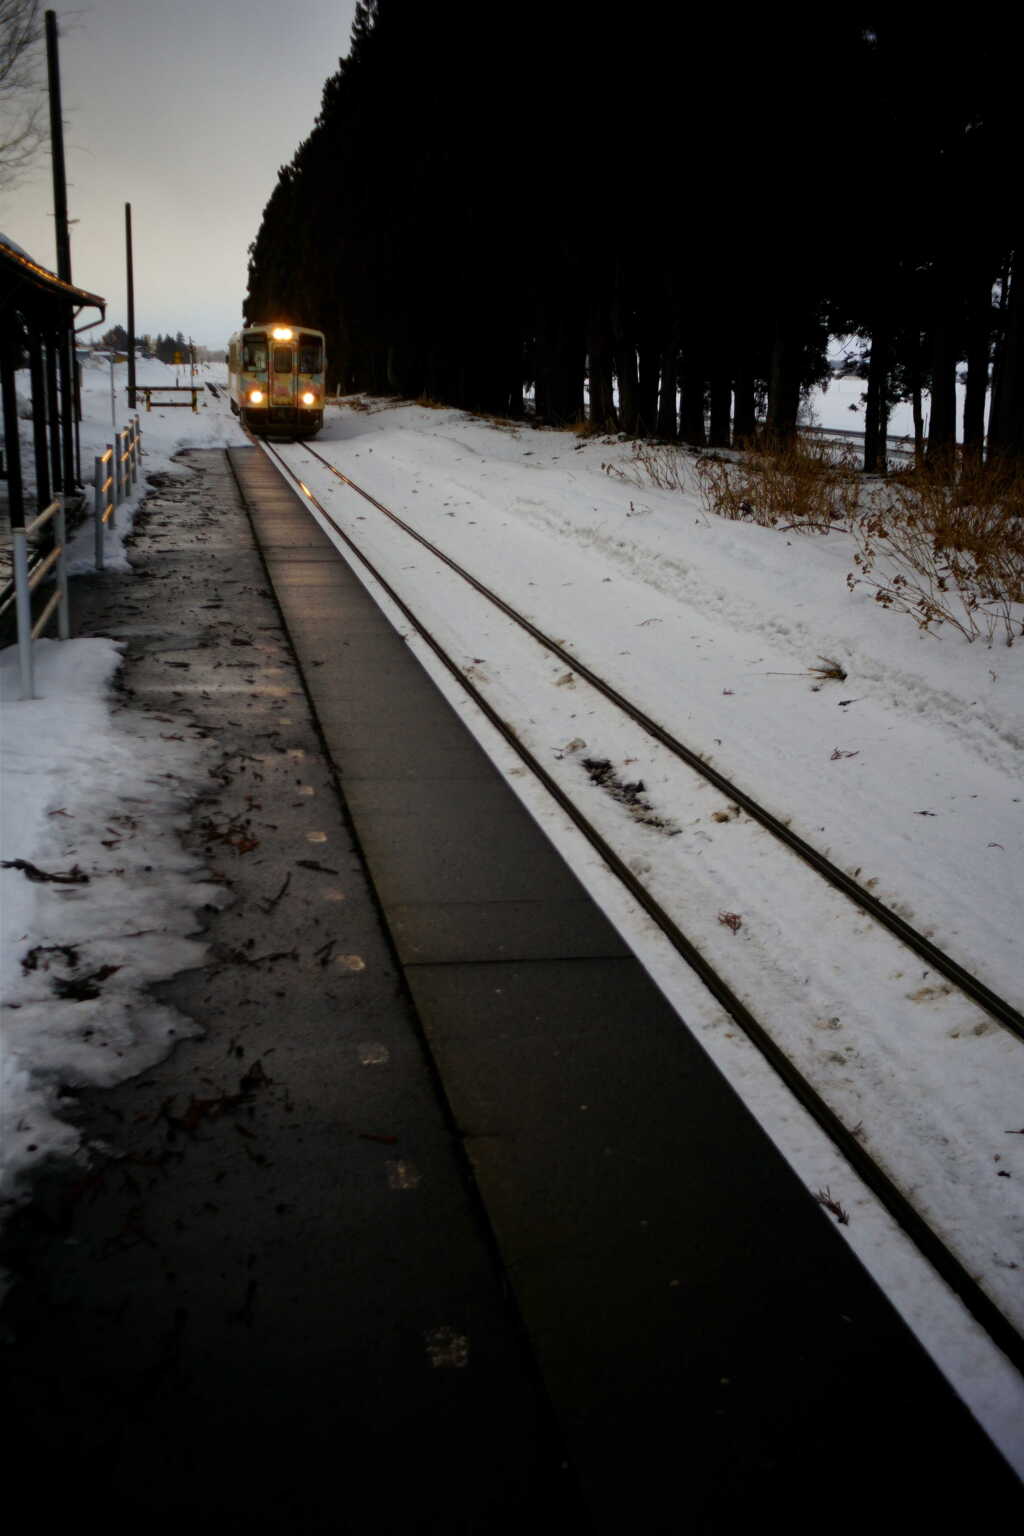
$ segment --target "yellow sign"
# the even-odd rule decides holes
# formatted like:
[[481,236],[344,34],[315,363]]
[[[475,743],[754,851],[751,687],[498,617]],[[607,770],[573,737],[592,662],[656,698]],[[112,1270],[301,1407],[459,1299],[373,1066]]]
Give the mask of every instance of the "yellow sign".
[[175,365],[179,365],[183,363],[183,356],[181,352],[175,351],[173,359]]

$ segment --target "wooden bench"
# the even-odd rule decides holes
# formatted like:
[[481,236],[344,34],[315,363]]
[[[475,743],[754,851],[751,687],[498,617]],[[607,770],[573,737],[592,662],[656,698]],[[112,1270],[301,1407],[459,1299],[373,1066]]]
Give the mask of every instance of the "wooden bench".
[[191,396],[191,400],[171,401],[157,400],[157,405],[166,408],[187,408],[190,404],[193,412],[198,412],[198,395],[204,386],[200,384],[185,386],[154,385],[150,386],[135,385],[135,392],[145,396],[147,413],[153,408],[153,395],[163,393],[185,393]]

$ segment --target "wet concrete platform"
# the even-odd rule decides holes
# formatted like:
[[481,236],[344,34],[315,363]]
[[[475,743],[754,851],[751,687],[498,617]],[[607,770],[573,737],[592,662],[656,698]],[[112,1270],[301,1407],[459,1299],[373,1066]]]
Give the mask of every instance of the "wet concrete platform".
[[516,1533],[555,1517],[563,1529],[587,1528],[575,1477],[539,1377],[366,872],[225,456],[187,455],[195,479],[154,492],[132,553],[134,575],[77,578],[72,587],[76,632],[113,635],[126,645],[123,704],[171,722],[160,729],[206,740],[188,847],[231,896],[223,912],[202,914],[209,961],[158,990],[205,1031],[151,1070],[107,1093],[73,1093],[63,1104],[90,1148],[90,1165],[48,1169],[28,1210],[6,1230],[0,1261],[17,1277],[0,1315],[8,1486],[32,1502],[45,1529],[100,1523],[110,1532],[223,1533]]
[[[947,1529],[979,1508],[1019,1508],[1020,1488],[873,1283],[542,835],[309,515],[257,449],[186,455],[198,478],[180,492],[160,492],[133,553],[138,575],[75,582],[78,627],[126,640],[132,705],[178,714],[217,745],[221,766],[189,841],[230,880],[235,903],[207,920],[211,963],[163,990],[207,1031],[141,1080],[80,1099],[78,1119],[96,1150],[97,1176],[52,1174],[11,1241],[22,1278],[3,1313],[8,1399],[19,1415],[11,1450],[38,1477],[61,1467],[53,1508],[103,1515],[112,1530],[291,1532],[731,1532],[770,1520],[854,1532],[914,1519]],[[259,847],[230,861],[202,833],[209,816],[246,818]],[[253,1085],[240,1103],[175,1132],[195,1097],[237,1099],[243,1072]]]

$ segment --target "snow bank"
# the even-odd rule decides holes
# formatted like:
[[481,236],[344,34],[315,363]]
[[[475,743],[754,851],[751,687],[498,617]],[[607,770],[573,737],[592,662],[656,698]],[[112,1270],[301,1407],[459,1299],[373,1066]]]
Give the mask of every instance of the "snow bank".
[[[17,1196],[24,1170],[48,1155],[73,1151],[78,1135],[59,1115],[60,1087],[107,1086],[146,1069],[192,1028],[186,1019],[148,998],[148,984],[202,962],[206,947],[191,937],[197,908],[222,896],[180,846],[204,758],[199,741],[171,741],[166,726],[156,719],[114,709],[110,685],[120,662],[120,647],[111,640],[39,641],[36,654],[37,700],[18,701],[17,648],[0,651],[0,685],[5,724],[0,760],[0,838],[6,867],[0,873],[0,968],[3,1137],[0,1143],[0,1200]],[[37,872],[64,879],[41,881]]]

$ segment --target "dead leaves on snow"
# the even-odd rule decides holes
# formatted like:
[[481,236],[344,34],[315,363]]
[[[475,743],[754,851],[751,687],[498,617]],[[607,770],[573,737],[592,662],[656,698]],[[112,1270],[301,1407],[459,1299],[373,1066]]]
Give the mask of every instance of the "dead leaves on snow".
[[29,861],[20,859],[4,860],[0,866],[5,869],[13,869],[21,871],[32,883],[52,883],[74,885],[90,883],[90,876],[81,870],[77,863],[66,873],[45,871]]

